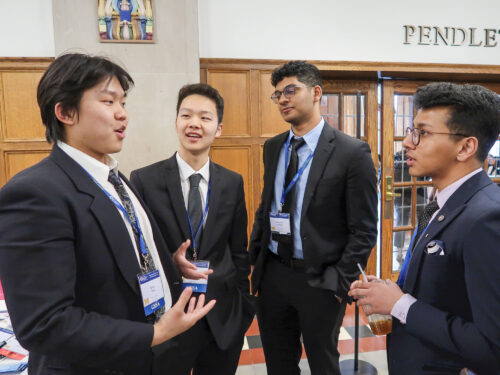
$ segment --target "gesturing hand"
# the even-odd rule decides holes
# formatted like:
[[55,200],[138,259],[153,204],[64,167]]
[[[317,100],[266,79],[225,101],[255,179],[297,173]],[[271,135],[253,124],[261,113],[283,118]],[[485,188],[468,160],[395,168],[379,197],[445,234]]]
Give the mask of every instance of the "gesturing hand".
[[[197,302],[195,297],[190,298],[192,294],[192,289],[189,287],[182,292],[180,297],[176,304],[163,315],[158,322],[154,324],[154,334],[151,346],[154,346],[162,343],[192,327],[195,323],[207,314],[214,306],[217,301],[213,300],[204,305],[206,295],[202,294],[199,296]],[[189,300],[189,305],[187,311],[185,311],[185,307]]]
[[188,238],[185,242],[183,242],[173,255],[173,259],[174,263],[178,269],[185,278],[197,280],[200,279],[207,279],[209,274],[213,273],[213,269],[209,269],[203,272],[197,271],[197,267],[188,260],[186,258],[186,252],[191,242]]

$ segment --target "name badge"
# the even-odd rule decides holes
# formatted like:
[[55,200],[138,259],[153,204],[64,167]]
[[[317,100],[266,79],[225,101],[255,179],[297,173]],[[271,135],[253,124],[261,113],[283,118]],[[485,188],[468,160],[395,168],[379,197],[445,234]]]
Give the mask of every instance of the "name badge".
[[[201,278],[197,280],[185,278],[183,276],[183,289],[190,287],[192,288],[193,292],[202,293],[206,293],[207,289],[208,279]],[[189,261],[193,264],[197,267],[197,272],[203,272],[209,270],[209,261],[205,260],[199,260],[195,261]]]
[[289,213],[270,213],[270,220],[271,232],[276,234],[287,235],[291,236],[290,215]]
[[158,269],[154,271],[138,275],[138,278],[146,317],[149,316],[157,310],[165,305],[163,286],[161,280]]

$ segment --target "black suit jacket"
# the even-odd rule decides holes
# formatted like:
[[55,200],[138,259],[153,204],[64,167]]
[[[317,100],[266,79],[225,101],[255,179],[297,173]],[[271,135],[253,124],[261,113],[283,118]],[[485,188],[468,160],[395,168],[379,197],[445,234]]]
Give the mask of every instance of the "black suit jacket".
[[[430,224],[425,234],[414,248],[403,290],[418,299],[408,312],[406,325],[402,325],[397,319],[393,319],[393,331],[388,337],[388,359],[390,373],[414,375],[429,374],[457,374],[465,366],[480,374],[491,375],[500,374],[500,281],[500,190],[483,171],[469,179],[451,196]],[[445,255],[429,254],[424,250],[431,241],[439,241]]]
[[[346,299],[350,284],[360,275],[356,264],[360,263],[364,268],[372,248],[376,244],[377,228],[377,177],[368,145],[332,128],[325,123],[312,160],[303,200],[300,235],[302,240],[308,282],[311,286],[331,290],[337,295]],[[252,290],[257,293],[268,251],[270,236],[270,227],[269,214],[274,192],[274,185],[279,153],[289,134],[288,131],[266,141],[263,149],[264,173],[264,186],[260,205],[256,213],[249,249],[251,262],[255,267],[252,277]]]
[[[248,276],[250,270],[247,251],[247,219],[242,176],[210,161],[210,175],[211,193],[209,199],[209,208],[197,258],[210,261],[210,268],[215,271],[209,277],[206,300],[217,299],[217,304],[207,316],[208,323],[219,347],[224,350],[234,343],[235,339],[241,339],[249,326],[254,315],[254,310],[249,293],[249,283]],[[131,181],[154,215],[170,251],[174,252],[190,235],[177,161],[175,155],[170,158],[132,172]]]
[[[19,341],[29,352],[29,375],[72,374],[103,374],[110,369],[125,374],[150,374],[153,364],[153,352],[150,347],[153,336],[153,326],[146,322],[137,277],[140,270],[132,243],[120,213],[106,195],[77,163],[55,145],[49,157],[12,178],[0,191],[0,274],[13,327]],[[180,284],[179,276],[172,264],[154,221],[150,218],[159,253],[170,285],[174,300],[178,297]]]

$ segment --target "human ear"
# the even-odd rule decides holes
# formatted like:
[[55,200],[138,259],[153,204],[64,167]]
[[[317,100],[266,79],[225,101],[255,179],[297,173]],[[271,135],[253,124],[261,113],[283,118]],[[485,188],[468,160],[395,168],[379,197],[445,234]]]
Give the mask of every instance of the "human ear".
[[76,117],[74,111],[67,111],[63,106],[61,102],[57,102],[55,106],[54,111],[56,118],[62,123],[66,125],[74,125],[75,123],[75,119]]
[[457,155],[457,159],[462,162],[466,161],[472,157],[475,157],[478,147],[478,141],[476,137],[468,137],[460,142],[459,141],[460,147],[459,151]]

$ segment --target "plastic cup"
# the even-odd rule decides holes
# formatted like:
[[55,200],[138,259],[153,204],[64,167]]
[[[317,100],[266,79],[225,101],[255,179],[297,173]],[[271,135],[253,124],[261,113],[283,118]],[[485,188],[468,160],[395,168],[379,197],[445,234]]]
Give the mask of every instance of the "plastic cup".
[[[380,336],[385,335],[391,333],[392,329],[392,316],[383,314],[370,314],[369,316],[365,309],[369,309],[370,305],[363,306],[363,310],[367,316],[370,328],[375,335]],[[376,279],[369,282],[376,282],[385,283],[385,281],[378,279]]]

